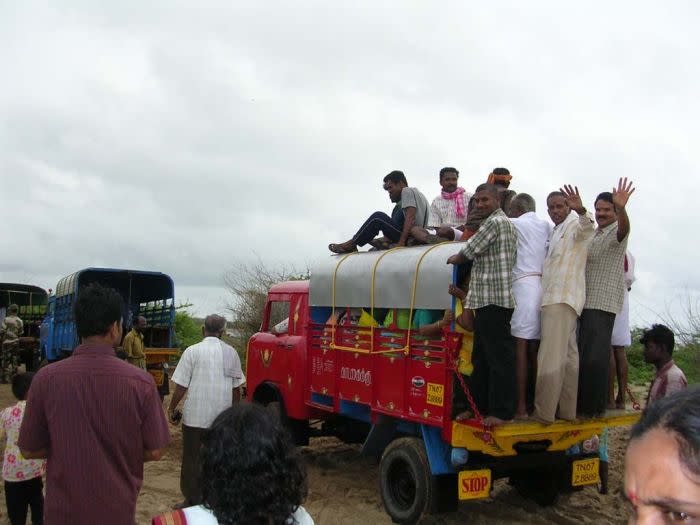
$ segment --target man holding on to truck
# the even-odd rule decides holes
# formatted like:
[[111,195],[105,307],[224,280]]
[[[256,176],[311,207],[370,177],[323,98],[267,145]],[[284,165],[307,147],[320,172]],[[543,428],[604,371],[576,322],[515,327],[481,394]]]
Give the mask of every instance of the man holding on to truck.
[[125,337],[122,345],[128,362],[146,371],[145,349],[143,333],[147,324],[145,317],[139,316],[134,319],[132,329]]
[[[201,490],[199,476],[199,455],[202,435],[221,412],[240,401],[240,387],[245,381],[239,357],[235,349],[220,340],[225,330],[226,322],[224,317],[217,315],[208,315],[205,320],[203,329],[204,335],[203,341],[189,347],[183,352],[172,378],[176,388],[169,406],[169,415],[171,422],[176,423],[182,419],[183,446],[180,485],[181,491],[185,499],[181,505],[185,507],[201,504]],[[183,414],[178,414],[176,407],[187,392]]]
[[473,198],[476,207],[486,218],[476,233],[470,238],[459,252],[448,259],[448,264],[462,264],[471,259],[473,263],[470,284],[464,307],[475,310],[474,348],[472,358],[474,368],[470,384],[477,406],[486,414],[485,423],[489,425],[501,424],[513,418],[516,398],[515,377],[515,344],[510,332],[510,322],[515,304],[512,293],[512,273],[516,258],[517,235],[514,227],[500,207],[500,195],[495,185],[486,183],[478,186]]
[[40,369],[32,383],[17,445],[26,459],[48,458],[44,517],[46,523],[64,525],[88,525],[92,524],[121,525],[135,522],[136,500],[142,484],[144,461],[158,460],[171,438],[153,378],[147,373],[117,358],[114,350],[122,338],[122,299],[116,290],[95,283],[82,289],[77,296],[74,309],[76,331],[82,342],[71,357]]

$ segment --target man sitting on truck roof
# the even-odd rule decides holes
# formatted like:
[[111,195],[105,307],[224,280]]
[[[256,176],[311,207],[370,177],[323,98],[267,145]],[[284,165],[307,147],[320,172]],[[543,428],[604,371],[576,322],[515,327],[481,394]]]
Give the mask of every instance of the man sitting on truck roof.
[[452,240],[461,238],[467,217],[468,205],[472,195],[463,188],[458,186],[459,171],[452,167],[445,167],[440,170],[440,184],[443,191],[431,202],[429,223],[430,227],[426,229],[415,225],[411,233],[418,242],[436,241],[435,236]]
[[403,171],[393,171],[383,178],[384,188],[389,194],[391,202],[396,204],[390,218],[385,212],[375,212],[367,219],[354,236],[350,240],[337,244],[333,243],[328,246],[330,251],[339,254],[357,251],[357,247],[371,243],[381,230],[388,243],[382,248],[388,248],[390,244],[405,246],[413,226],[427,227],[429,217],[429,207],[428,202],[424,195],[416,188],[409,187]]
[[474,348],[472,358],[474,369],[470,382],[477,406],[487,415],[485,422],[491,425],[500,424],[513,418],[516,398],[515,381],[515,346],[510,331],[510,322],[515,304],[512,293],[512,273],[516,258],[517,236],[513,225],[500,207],[500,195],[495,185],[486,183],[478,186],[473,198],[476,206],[486,217],[476,234],[470,238],[459,252],[448,259],[448,264],[462,264],[469,260],[474,260],[468,293],[463,307],[475,310]]

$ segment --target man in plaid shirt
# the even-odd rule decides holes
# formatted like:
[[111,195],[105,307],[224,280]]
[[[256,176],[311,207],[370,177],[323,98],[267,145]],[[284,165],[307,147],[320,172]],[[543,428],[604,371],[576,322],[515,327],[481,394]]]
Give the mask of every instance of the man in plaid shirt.
[[[459,252],[448,259],[448,264],[462,264],[470,259],[474,261],[468,294],[464,302],[464,307],[475,311],[474,345],[472,360],[475,369],[470,379],[470,387],[477,406],[486,415],[485,422],[491,425],[500,424],[513,418],[516,398],[515,377],[515,344],[510,332],[510,322],[515,304],[512,293],[512,273],[516,258],[517,235],[513,225],[500,207],[500,198],[496,186],[486,183],[477,187],[473,200],[476,207],[486,218],[476,233],[470,238]],[[470,414],[460,414],[457,419],[469,418]]]

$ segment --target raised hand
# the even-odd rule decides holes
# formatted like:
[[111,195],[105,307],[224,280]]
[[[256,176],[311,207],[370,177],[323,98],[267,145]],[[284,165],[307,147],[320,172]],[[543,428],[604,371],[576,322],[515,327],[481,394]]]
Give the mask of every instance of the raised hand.
[[617,209],[624,209],[630,197],[634,192],[636,188],[633,187],[632,181],[628,181],[626,177],[619,179],[617,189],[614,187],[612,191],[613,197],[612,196],[613,203]]
[[559,190],[565,195],[565,199],[567,206],[576,212],[581,213],[585,211],[585,208],[582,203],[582,200],[579,193],[578,187],[574,187],[570,185],[565,185]]

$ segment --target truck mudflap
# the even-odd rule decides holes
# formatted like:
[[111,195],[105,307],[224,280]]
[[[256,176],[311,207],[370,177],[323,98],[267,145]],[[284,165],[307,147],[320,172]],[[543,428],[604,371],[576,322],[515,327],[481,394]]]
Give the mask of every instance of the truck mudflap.
[[452,447],[466,449],[472,452],[479,452],[495,457],[514,456],[530,445],[539,451],[562,452],[595,434],[600,435],[605,427],[627,426],[636,423],[641,415],[639,411],[619,411],[613,415],[599,418],[571,421],[559,420],[552,424],[546,425],[534,422],[515,422],[488,429],[474,420],[460,421],[453,421],[449,441]]

